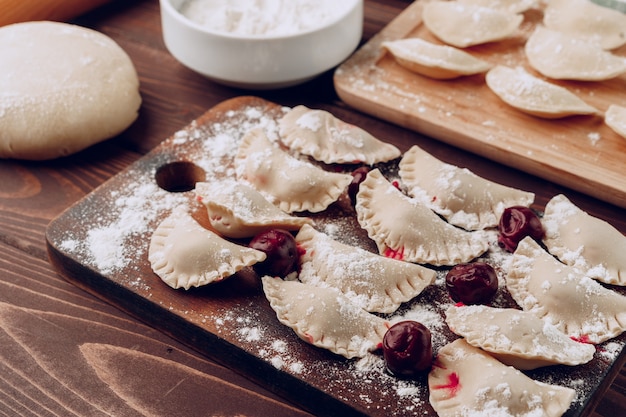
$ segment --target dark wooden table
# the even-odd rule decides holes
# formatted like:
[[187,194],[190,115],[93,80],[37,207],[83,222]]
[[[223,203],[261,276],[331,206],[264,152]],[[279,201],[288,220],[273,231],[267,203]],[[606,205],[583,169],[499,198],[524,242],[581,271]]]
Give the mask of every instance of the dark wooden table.
[[[542,206],[555,194],[564,192],[581,208],[596,216],[607,220],[626,234],[624,210],[497,164],[352,110],[338,99],[334,91],[331,71],[304,85],[278,91],[254,92],[233,89],[215,84],[183,67],[166,50],[162,41],[158,1],[154,0],[114,2],[76,19],[76,23],[101,31],[117,41],[131,57],[140,75],[143,104],[138,121],[120,136],[70,157],[48,162],[0,161],[0,311],[0,416],[84,416],[117,415],[193,416],[198,415],[232,416],[307,415],[304,411],[137,320],[64,281],[48,262],[44,237],[47,224],[66,209],[210,108],[228,98],[253,94],[283,105],[304,104],[313,108],[323,108],[374,133],[393,134],[404,142],[415,142],[452,163],[461,164],[486,177],[532,190],[537,194],[537,204]],[[626,368],[622,368],[589,412],[590,416],[615,416],[626,413]],[[366,0],[364,42],[372,37],[409,4],[408,0]]]

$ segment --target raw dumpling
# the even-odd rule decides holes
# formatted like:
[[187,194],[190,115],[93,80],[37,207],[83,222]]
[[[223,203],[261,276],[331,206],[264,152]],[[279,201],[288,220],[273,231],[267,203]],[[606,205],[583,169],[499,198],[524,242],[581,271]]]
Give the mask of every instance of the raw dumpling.
[[429,400],[439,417],[486,416],[529,417],[535,416],[550,417],[561,417],[569,408],[577,393],[571,388],[548,384],[533,380],[515,368],[504,365],[483,351],[470,345],[464,339],[458,339],[440,348],[435,363],[428,376]]
[[538,0],[457,0],[458,3],[468,5],[472,5],[486,7],[499,10],[505,11],[511,13],[521,13],[526,11],[536,6]]
[[359,127],[344,122],[334,116],[330,113],[322,110],[313,110],[301,105],[290,110],[279,122],[281,141],[291,149],[328,164],[335,163],[363,163],[371,165],[380,162],[385,162],[399,157],[401,153],[395,146],[381,141]]
[[292,156],[272,143],[261,128],[256,128],[246,133],[242,139],[235,160],[235,166],[237,178],[246,181],[279,207],[283,211],[288,213],[305,211],[314,212],[321,212],[338,199],[352,181],[352,175],[331,172],[327,172],[314,165],[296,158]]
[[303,224],[311,224],[312,220],[308,218],[292,216],[285,213],[268,201],[264,196],[254,189],[246,185],[231,179],[217,180],[211,182],[201,182],[196,184],[195,191],[198,201],[206,206],[209,219],[214,230],[226,237],[235,238],[251,237],[270,228],[280,228],[288,230],[298,230]]
[[542,221],[546,232],[544,243],[551,254],[557,257],[564,263],[586,271],[586,276],[608,284],[626,286],[626,236],[604,220],[591,216],[576,206],[563,195],[557,195],[547,203]]
[[306,225],[299,232],[296,237],[297,244],[306,251],[301,256],[301,271],[298,277],[302,282],[317,286],[337,288],[357,305],[370,312],[393,313],[402,303],[410,300],[422,292],[424,288],[433,283],[436,275],[435,271],[418,265],[381,256],[359,248],[344,244],[334,240],[310,226]]
[[151,237],[148,256],[153,271],[170,287],[187,289],[219,281],[234,274],[243,268],[265,260],[266,256],[264,252],[238,245],[228,241],[197,223],[185,209],[177,209],[160,223]]
[[449,79],[486,72],[492,66],[487,62],[475,57],[468,53],[450,46],[434,44],[418,38],[409,38],[392,41],[383,42],[382,47],[386,48],[400,65],[416,73],[435,79]]
[[301,339],[315,346],[327,349],[346,358],[363,357],[366,353],[377,349],[382,340],[387,329],[387,322],[383,319],[368,312],[353,304],[336,289],[311,286],[297,281],[283,281],[282,279],[265,276],[262,280],[264,292],[279,321],[294,330]]
[[472,305],[470,306],[450,306],[446,312],[446,322],[454,333],[465,338],[470,345],[483,349],[502,362],[517,369],[526,370],[533,369],[544,366],[563,364],[573,366],[589,362],[594,357],[595,349],[593,345],[575,341],[552,325],[531,313],[511,308],[496,308],[483,305]]
[[447,44],[461,48],[501,40],[512,36],[517,30],[523,20],[523,15],[507,12],[485,7],[461,4],[453,1],[433,1],[425,3],[422,16],[425,26],[438,38]]
[[458,228],[446,222],[420,202],[405,195],[382,176],[379,170],[375,169],[369,172],[366,178],[360,185],[355,207],[359,224],[367,231],[370,238],[377,244],[379,252],[386,256],[410,262],[423,263],[439,266],[468,262],[487,251],[489,244],[485,236],[479,232],[469,232]]
[[518,205],[525,206],[530,206],[534,200],[534,194],[505,186],[489,181],[476,175],[467,169],[463,169],[443,162],[434,157],[417,146],[413,146],[404,155],[399,164],[399,175],[409,194],[434,211],[445,218],[449,223],[470,230],[482,229],[497,226],[500,217],[505,208]]
[[614,49],[626,44],[626,14],[613,9],[595,4],[589,0],[551,0],[544,12],[543,22],[546,27],[573,36],[585,37],[598,42],[607,50]]
[[529,237],[525,237],[519,244],[511,259],[506,284],[509,291],[516,302],[524,309],[551,323],[569,336],[581,341],[597,344],[617,336],[626,330],[626,297],[604,287],[577,268],[562,264]]
[[522,111],[535,116],[552,119],[574,115],[599,114],[598,110],[591,106],[563,87],[549,83],[530,74],[521,67],[513,69],[502,65],[498,65],[487,72],[486,81],[489,88],[507,104]]
[[626,107],[615,105],[610,105],[605,114],[605,123],[614,131],[619,135],[626,139]]
[[525,53],[531,66],[540,73],[553,79],[559,79],[589,81],[599,81],[614,78],[626,72],[626,58],[621,57],[604,50],[598,42],[549,29],[538,25],[525,44]]

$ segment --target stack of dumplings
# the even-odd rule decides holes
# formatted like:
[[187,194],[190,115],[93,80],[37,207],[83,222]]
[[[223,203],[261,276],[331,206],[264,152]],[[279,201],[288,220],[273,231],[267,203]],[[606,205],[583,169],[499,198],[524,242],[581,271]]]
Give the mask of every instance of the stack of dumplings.
[[[604,118],[606,125],[617,134],[626,138],[623,114],[624,103],[614,103],[606,109],[598,109],[578,96],[576,85],[563,84],[557,81],[600,83],[626,75],[626,57],[614,51],[626,44],[626,14],[594,3],[590,0],[553,0],[545,3],[538,0],[515,1],[511,0],[465,0],[443,1],[435,0],[424,3],[422,12],[423,24],[435,42],[415,37],[384,41],[381,45],[382,50],[389,53],[399,65],[410,71],[429,78],[443,80],[472,76],[484,76],[487,86],[499,100],[522,112],[543,119],[556,119],[578,115]],[[475,55],[473,47],[499,43],[504,49],[505,41],[513,45],[523,41],[523,62],[512,63],[505,58],[499,59]],[[526,13],[541,13],[541,18],[529,32],[526,28]]]
[[[220,281],[266,258],[265,253],[233,243],[234,239],[251,238],[261,232],[275,228],[296,231],[314,223],[310,216],[324,211],[344,196],[353,177],[350,173],[332,172],[321,167],[325,164],[343,163],[372,165],[392,160],[400,156],[400,149],[374,137],[365,131],[338,119],[326,111],[309,109],[303,105],[289,110],[279,121],[278,135],[282,141],[272,140],[266,129],[259,127],[247,131],[239,141],[237,153],[233,161],[235,177],[215,181],[197,183],[195,189],[196,198],[206,209],[210,227],[202,227],[187,210],[180,208],[163,220],[152,235],[149,250],[149,260],[154,271],[164,282],[174,288],[188,289]],[[211,257],[202,256],[207,251],[216,254]],[[418,285],[411,275],[411,285]],[[398,303],[408,301],[405,296]]]
[[[441,313],[455,339],[440,348],[428,379],[431,405],[440,416],[454,416],[461,412],[488,413],[498,409],[517,410],[521,413],[561,416],[568,409],[576,394],[573,388],[536,382],[519,371],[557,365],[574,367],[592,361],[596,346],[626,331],[626,298],[604,285],[626,285],[626,238],[614,227],[585,213],[561,194],[547,203],[542,221],[546,233],[542,243],[525,237],[514,253],[505,255],[492,238],[504,209],[513,206],[531,207],[535,194],[492,182],[462,168],[443,162],[416,145],[402,154],[399,149],[323,111],[300,106],[285,111],[275,127],[252,128],[241,136],[233,162],[234,177],[196,183],[196,201],[206,209],[209,225],[201,225],[185,206],[177,208],[157,226],[150,240],[148,257],[154,272],[169,287],[186,290],[219,282],[266,259],[266,254],[240,243],[274,227],[292,231],[301,253],[297,273],[286,277],[261,276],[262,289],[279,322],[291,328],[301,340],[347,359],[362,358],[375,352],[402,306],[420,301],[421,294],[437,284],[437,269],[472,262],[495,251],[509,258],[501,291],[508,291],[516,306],[467,306],[444,302]],[[372,242],[369,250],[338,240],[323,231],[317,220],[333,205],[342,205],[353,177],[336,164],[361,164],[370,168],[357,193],[354,207],[343,207],[344,214],[353,216]],[[450,382],[454,374],[459,386],[451,391]],[[531,392],[534,400],[526,401]]]

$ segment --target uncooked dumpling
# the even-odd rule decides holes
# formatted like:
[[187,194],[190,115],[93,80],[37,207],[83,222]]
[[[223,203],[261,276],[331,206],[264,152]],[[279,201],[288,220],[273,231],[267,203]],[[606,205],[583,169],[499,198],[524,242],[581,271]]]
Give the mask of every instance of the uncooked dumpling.
[[475,57],[468,53],[450,46],[434,44],[419,38],[409,38],[392,41],[383,42],[382,47],[386,48],[400,65],[416,73],[436,79],[449,79],[486,72],[492,66],[487,62]]
[[461,48],[501,40],[512,36],[517,30],[523,20],[522,15],[479,6],[462,4],[451,1],[434,1],[425,3],[422,16],[425,26],[438,38],[447,44]]
[[500,217],[505,208],[513,206],[530,206],[534,200],[534,194],[492,182],[478,176],[472,172],[440,161],[415,145],[406,152],[399,164],[399,175],[409,194],[443,217],[450,223],[468,230],[474,230],[497,226]]
[[489,88],[506,103],[519,110],[535,116],[549,119],[558,118],[574,115],[580,115],[599,114],[598,110],[585,102],[563,87],[552,84],[532,75],[521,67],[511,68],[499,65],[488,71],[486,81]]
[[525,237],[519,244],[510,262],[508,274],[506,278],[506,286],[514,300],[524,309],[549,322],[571,337],[581,341],[597,344],[617,336],[626,331],[626,297],[603,286],[588,276],[583,270],[561,263],[529,237]]
[[533,380],[515,368],[503,364],[485,352],[468,344],[464,339],[458,339],[440,348],[436,360],[428,376],[429,400],[439,417],[501,416],[514,417],[560,417],[568,410],[577,393],[571,388],[548,384]]
[[235,166],[237,179],[245,181],[259,191],[271,202],[287,213],[307,211],[312,212],[319,212],[324,210],[341,196],[352,181],[352,175],[326,171],[308,162],[295,158],[269,140],[265,132],[260,128],[256,128],[247,132],[241,140],[235,160]]
[[563,195],[557,195],[546,204],[545,211],[542,221],[546,233],[544,242],[549,252],[560,259],[564,263],[585,270],[587,276],[608,284],[626,286],[626,237],[617,229],[605,221],[590,215],[579,208]]
[[468,262],[488,251],[489,241],[482,232],[467,232],[448,223],[419,201],[405,195],[386,179],[379,170],[375,169],[369,172],[366,178],[361,184],[357,194],[355,207],[359,224],[367,231],[368,235],[377,245],[380,254],[409,262],[423,263],[439,266]]
[[364,310],[354,304],[335,288],[326,288],[309,285],[296,281],[285,281],[279,278],[266,276],[262,278],[264,292],[279,321],[293,330],[303,340],[315,346],[327,349],[346,358],[363,357],[370,351],[376,350],[382,340],[387,329],[387,322],[383,319]]
[[219,281],[234,274],[243,268],[265,260],[266,256],[264,252],[233,243],[222,238],[214,232],[203,227],[182,207],[173,211],[171,215],[164,219],[155,230],[150,241],[148,257],[153,270],[165,283],[173,288],[182,288],[187,289],[204,285]]
[[332,239],[327,235],[305,224],[296,236],[296,242],[304,251],[300,258],[301,264],[300,281],[317,286],[337,288],[357,305],[367,311],[382,313],[393,313],[402,303],[413,299],[435,280],[435,271],[416,264],[393,259],[376,254],[357,247],[347,245]]
[[595,4],[589,0],[551,0],[544,12],[543,22],[546,27],[574,36],[585,37],[599,42],[605,50],[614,49],[626,44],[626,14],[613,9]]
[[536,6],[538,1],[539,0],[457,0],[457,2],[462,4],[480,6],[505,11],[511,13],[521,13],[526,11]]
[[626,73],[626,58],[621,57],[604,50],[598,42],[549,29],[538,25],[525,45],[525,53],[531,66],[545,76],[555,79],[590,81],[598,81],[610,79]]
[[524,370],[534,369],[540,367],[561,364],[572,366],[589,362],[594,357],[595,349],[593,345],[579,342],[574,340],[551,324],[541,319],[529,312],[511,308],[497,308],[484,305],[455,305],[449,307],[446,313],[446,322],[451,330],[456,334],[463,337],[470,345],[483,349],[505,364]]
[[371,165],[381,162],[385,162],[399,157],[401,153],[397,147],[376,138],[364,130],[339,119],[327,111],[310,109],[303,105],[299,105],[290,110],[279,122],[281,141],[292,150],[310,156],[316,160],[329,164],[336,163],[363,163]]
[[252,237],[261,232],[270,228],[280,228],[288,230],[297,230],[304,224],[312,224],[312,219],[305,217],[292,216],[284,212],[270,202],[257,190],[247,185],[231,179],[197,183],[195,189],[196,197],[207,209],[208,217],[212,227],[221,235],[232,238]]
[[605,114],[605,123],[614,131],[619,135],[626,139],[626,107],[622,106],[614,105],[610,105]]

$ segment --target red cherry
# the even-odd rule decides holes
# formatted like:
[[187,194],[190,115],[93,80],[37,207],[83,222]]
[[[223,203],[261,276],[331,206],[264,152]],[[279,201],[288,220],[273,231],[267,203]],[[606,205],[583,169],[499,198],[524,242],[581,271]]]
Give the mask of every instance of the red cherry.
[[535,240],[540,240],[544,237],[545,232],[538,216],[532,209],[524,206],[513,206],[505,209],[500,219],[498,227],[499,232],[498,241],[499,246],[510,252],[514,252],[519,242],[528,235]]
[[489,304],[492,300],[496,293],[498,288],[498,280],[496,272],[491,265],[481,262],[475,262],[473,263],[455,265],[447,274],[445,280],[450,297],[456,302],[460,302],[467,305],[478,304]]
[[395,375],[401,377],[412,377],[430,368],[433,358],[431,333],[427,327],[416,321],[403,321],[395,324],[388,329],[384,336],[382,345],[383,349],[383,357],[387,368]]
[[249,247],[262,251],[267,255],[266,259],[262,262],[257,263],[253,267],[259,275],[266,275],[284,277],[297,269],[299,253],[295,239],[292,234],[285,230],[279,229],[270,229],[256,235],[249,244]]
[[353,206],[356,202],[356,194],[358,193],[360,184],[364,181],[367,175],[370,170],[367,166],[362,166],[355,169],[351,174],[353,178],[352,182],[348,185],[348,194]]

